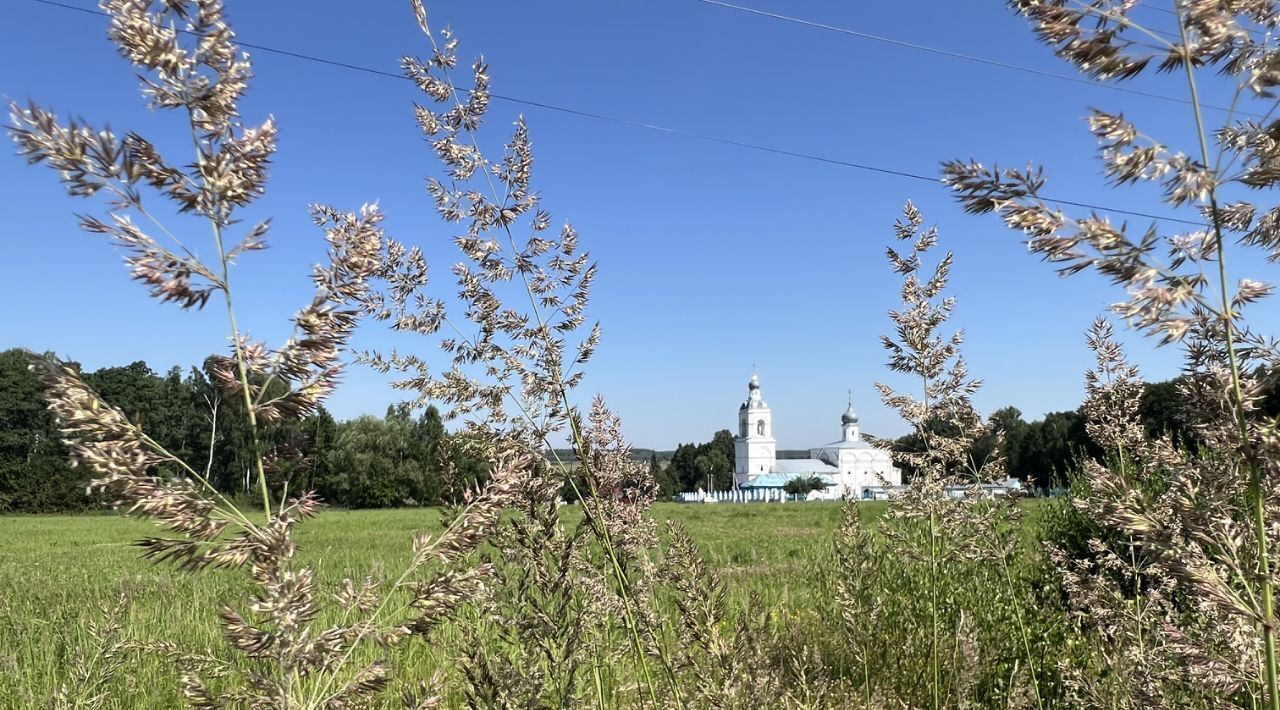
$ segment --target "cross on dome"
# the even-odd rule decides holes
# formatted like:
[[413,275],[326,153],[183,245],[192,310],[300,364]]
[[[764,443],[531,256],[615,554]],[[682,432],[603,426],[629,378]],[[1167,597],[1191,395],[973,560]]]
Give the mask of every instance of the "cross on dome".
[[852,405],[852,395],[851,390],[849,390],[848,399],[848,406],[846,411],[842,414],[841,418],[842,424],[848,425],[858,423],[858,417]]
[[753,365],[753,373],[748,385],[749,394],[747,400],[743,405],[744,409],[748,407],[754,409],[766,408],[767,404],[763,401],[759,378],[758,374],[754,370]]

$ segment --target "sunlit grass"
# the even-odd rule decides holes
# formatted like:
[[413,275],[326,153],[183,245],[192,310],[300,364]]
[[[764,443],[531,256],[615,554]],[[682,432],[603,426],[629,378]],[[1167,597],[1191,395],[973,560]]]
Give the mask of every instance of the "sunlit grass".
[[[123,634],[134,641],[178,641],[184,648],[205,649],[222,656],[225,647],[218,630],[216,612],[221,603],[242,604],[251,590],[242,573],[213,570],[194,575],[143,560],[132,541],[155,532],[148,523],[112,515],[0,517],[0,707],[45,706],[52,691],[65,680],[69,659],[76,648],[92,648],[87,626],[102,619],[100,607],[111,605],[122,589],[130,600]],[[839,625],[829,623],[834,607],[828,584],[833,565],[833,537],[842,511],[836,503],[730,505],[658,504],[654,516],[683,522],[713,569],[726,581],[730,610],[775,610],[838,643]],[[432,508],[367,511],[330,510],[301,527],[299,561],[315,565],[322,586],[346,577],[384,577],[386,572],[403,567],[414,532],[439,529],[440,513]],[[182,704],[174,664],[151,654],[139,654],[113,682],[110,692],[120,706],[172,706]],[[454,627],[445,627],[433,649],[411,640],[412,648],[396,656],[405,677],[434,665],[434,649],[461,646],[449,643]],[[862,504],[864,521],[879,515],[884,504]],[[567,522],[577,521],[578,509],[571,505],[564,510]]]

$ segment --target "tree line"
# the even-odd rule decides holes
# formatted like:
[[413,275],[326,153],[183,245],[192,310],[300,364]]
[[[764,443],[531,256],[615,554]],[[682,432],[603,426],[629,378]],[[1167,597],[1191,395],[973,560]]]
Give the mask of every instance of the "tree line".
[[[269,454],[271,486],[279,493],[315,489],[328,504],[355,509],[452,503],[487,476],[485,462],[474,459],[444,427],[440,414],[433,406],[418,414],[401,405],[389,407],[384,417],[364,416],[339,423],[324,408],[303,420],[265,424],[260,443]],[[205,477],[224,495],[241,495],[251,485],[250,432],[242,401],[223,396],[213,381],[211,356],[199,367],[156,373],[143,361],[84,373],[86,382],[165,447],[183,459],[205,461]],[[69,466],[67,454],[45,408],[39,385],[20,350],[0,351],[0,512],[49,512],[83,510],[97,505],[84,494],[85,475]],[[991,415],[1004,438],[1003,454],[1009,474],[1035,490],[1065,487],[1085,456],[1100,456],[1086,432],[1080,410],[1053,412],[1038,420],[1026,422],[1017,408],[1010,405]],[[721,428],[705,443],[682,443],[672,452],[638,450],[636,458],[647,457],[662,498],[703,487],[726,491],[732,484],[735,455],[733,432]],[[1149,435],[1170,435],[1180,446],[1199,446],[1192,425],[1183,418],[1177,380],[1146,384],[1139,414]],[[995,453],[996,435],[976,440],[969,455],[977,466]],[[1273,387],[1263,398],[1261,408],[1272,417],[1280,412],[1280,387]],[[919,450],[920,438],[913,434],[893,440],[891,449],[902,452]]]
[[[1103,460],[1103,453],[1087,433],[1082,409],[1047,413],[1042,419],[1026,422],[1017,407],[1009,406],[996,411],[992,416],[997,432],[975,441],[968,454],[975,469],[995,453],[998,436],[1003,436],[1003,454],[1008,473],[1036,491],[1067,487],[1085,459]],[[1144,383],[1138,414],[1148,437],[1168,436],[1175,446],[1194,451],[1203,446],[1179,389],[1181,377],[1168,381]],[[1273,378],[1271,384],[1262,394],[1258,407],[1265,416],[1274,417],[1280,414],[1280,381]],[[896,451],[918,451],[922,440],[916,433],[895,439],[892,448]],[[929,426],[943,426],[932,422]]]
[[[446,430],[439,412],[433,406],[416,415],[407,406],[391,406],[384,417],[366,416],[340,422],[323,409],[301,420],[262,424],[259,444],[267,452],[269,484],[280,495],[315,489],[329,505],[363,508],[445,504],[454,501],[488,476],[486,464],[469,456]],[[251,435],[242,400],[223,396],[212,377],[213,357],[186,371],[176,366],[159,375],[142,361],[81,374],[87,383],[164,447],[185,460],[204,462],[204,477],[224,495],[241,496],[252,486]],[[67,452],[44,405],[41,389],[20,350],[0,351],[0,513],[17,512],[35,513],[83,510],[100,505],[85,495],[86,474],[69,466]]]

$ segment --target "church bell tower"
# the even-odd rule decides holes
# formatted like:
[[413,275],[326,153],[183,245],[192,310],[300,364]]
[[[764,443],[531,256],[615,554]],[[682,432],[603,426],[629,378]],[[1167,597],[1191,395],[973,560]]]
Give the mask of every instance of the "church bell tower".
[[847,442],[855,442],[861,440],[858,416],[854,410],[852,402],[852,394],[850,390],[847,410],[843,413],[841,418],[842,428],[842,441]]
[[772,414],[767,404],[762,398],[758,375],[753,373],[748,386],[748,398],[739,406],[739,428],[738,435],[735,439],[735,485],[742,485],[748,483],[752,477],[770,472],[776,461],[776,442],[772,433]]

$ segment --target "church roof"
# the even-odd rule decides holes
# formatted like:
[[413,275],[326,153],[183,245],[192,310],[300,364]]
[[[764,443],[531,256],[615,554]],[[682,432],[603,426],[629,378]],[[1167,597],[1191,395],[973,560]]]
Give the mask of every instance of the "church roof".
[[[742,488],[782,488],[792,479],[803,477],[796,472],[786,473],[773,472],[754,476],[748,483],[738,486]],[[805,471],[804,474],[815,475],[828,486],[835,485],[835,481],[829,475],[812,471]]]
[[862,439],[848,441],[838,441],[825,444],[819,447],[815,447],[815,450],[828,449],[876,449],[877,447]]
[[776,460],[770,469],[770,473],[787,474],[792,475],[831,472],[837,472],[838,468],[818,459],[786,459]]

